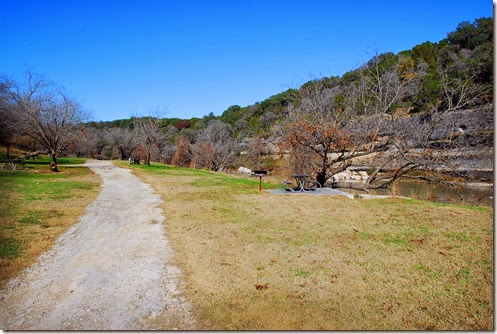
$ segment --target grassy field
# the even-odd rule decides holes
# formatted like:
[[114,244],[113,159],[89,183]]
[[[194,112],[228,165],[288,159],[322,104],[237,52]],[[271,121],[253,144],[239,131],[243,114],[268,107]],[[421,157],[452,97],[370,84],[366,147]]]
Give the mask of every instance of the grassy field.
[[185,275],[187,297],[191,300],[201,329],[493,329],[493,208],[440,204],[423,201],[399,199],[367,200],[350,200],[340,197],[297,195],[281,196],[257,192],[257,180],[196,170],[155,165],[151,167],[130,165],[118,161],[119,166],[130,168],[142,179],[153,186],[165,201],[163,208],[166,219],[166,232],[176,252],[176,260]]
[[6,168],[0,171],[0,195],[2,199],[0,203],[0,285],[5,284],[6,280],[12,277],[33,263],[39,255],[51,247],[59,235],[75,223],[86,207],[98,194],[101,179],[86,167],[67,167],[63,165],[84,163],[85,159],[77,158],[60,158],[58,161],[60,173],[51,173],[49,167],[50,159],[44,156],[32,161],[27,161],[27,170],[13,170]]

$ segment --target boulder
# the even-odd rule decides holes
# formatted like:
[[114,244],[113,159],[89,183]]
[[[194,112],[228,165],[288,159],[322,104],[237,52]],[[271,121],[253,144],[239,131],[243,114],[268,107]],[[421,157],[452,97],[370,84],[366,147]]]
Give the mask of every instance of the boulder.
[[353,172],[349,170],[346,170],[333,175],[332,180],[334,182],[346,181],[349,182],[359,182],[367,179],[369,175],[365,172]]
[[336,182],[346,180],[350,174],[350,172],[348,171],[343,171],[338,173],[337,173],[332,176],[333,181]]
[[252,174],[252,170],[248,168],[244,167],[239,167],[238,169],[238,173],[244,175],[250,175]]
[[363,180],[367,180],[369,176],[367,172],[363,171],[358,171],[360,172],[357,172],[361,177]]
[[352,173],[351,176],[350,174],[346,180],[351,181],[361,181],[362,179],[361,175],[360,175],[356,173]]

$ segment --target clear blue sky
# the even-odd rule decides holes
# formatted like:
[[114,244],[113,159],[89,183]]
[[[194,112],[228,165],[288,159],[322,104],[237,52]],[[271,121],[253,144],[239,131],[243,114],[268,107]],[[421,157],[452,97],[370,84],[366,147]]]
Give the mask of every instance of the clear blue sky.
[[440,1],[436,0],[394,1],[284,0],[280,1],[208,0],[199,1],[187,0],[168,1],[134,0],[104,1],[100,0],[26,1],[0,0],[0,20],[2,27],[2,50],[0,54],[0,72],[20,79],[28,68],[61,85],[88,110],[92,111],[96,120],[109,120],[125,118],[135,114],[145,114],[155,107],[166,107],[168,117],[200,117],[212,112],[218,116],[232,104],[246,106],[317,77],[343,74],[369,59],[368,53],[405,50],[425,41],[439,42],[462,21],[473,21],[476,17],[493,17],[493,3],[489,0]]

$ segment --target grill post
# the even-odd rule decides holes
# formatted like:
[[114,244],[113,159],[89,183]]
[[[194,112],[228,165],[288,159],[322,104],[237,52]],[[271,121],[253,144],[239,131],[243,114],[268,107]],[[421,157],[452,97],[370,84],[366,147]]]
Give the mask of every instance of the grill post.
[[267,175],[268,173],[268,171],[262,170],[257,170],[253,172],[255,174],[253,175],[259,176],[259,190],[261,193],[262,189],[262,177]]

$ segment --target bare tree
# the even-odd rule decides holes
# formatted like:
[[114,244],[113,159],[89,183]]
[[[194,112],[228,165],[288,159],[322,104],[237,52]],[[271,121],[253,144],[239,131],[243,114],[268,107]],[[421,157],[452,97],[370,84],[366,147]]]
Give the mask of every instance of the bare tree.
[[249,144],[247,158],[250,165],[249,166],[253,169],[265,169],[267,166],[267,156],[270,152],[267,142],[261,136],[257,136],[251,140]]
[[168,126],[170,127],[160,129],[159,133],[159,137],[157,143],[157,153],[160,163],[164,164],[170,162],[173,156],[175,151],[173,143],[174,138],[178,132],[177,128],[173,126]]
[[209,123],[207,128],[201,131],[199,138],[193,148],[195,165],[200,167],[205,166],[214,171],[218,171],[228,166],[234,159],[234,147],[232,139],[232,130],[229,124],[214,120]]
[[75,141],[80,133],[80,129],[83,121],[87,118],[87,114],[83,112],[79,105],[59,88],[43,79],[39,76],[29,72],[25,83],[21,85],[16,83],[12,84],[8,92],[10,98],[13,106],[15,106],[14,112],[15,126],[23,133],[31,137],[43,147],[49,151],[52,159],[52,170],[57,172],[57,156],[70,144]]
[[[484,105],[484,98],[491,88],[480,84],[476,84],[472,75],[463,75],[459,77],[449,76],[446,69],[440,66],[439,73],[441,78],[442,94],[441,98],[437,101],[425,112],[419,115],[409,116],[395,114],[386,125],[384,130],[387,134],[390,150],[379,159],[373,172],[369,177],[364,186],[367,189],[391,186],[392,182],[414,169],[422,169],[436,172],[457,171],[458,167],[457,160],[453,158],[458,156],[468,148],[464,140],[460,140],[462,135],[465,131],[449,116],[453,113]],[[431,179],[445,183],[446,178],[442,175]],[[380,170],[385,173],[379,175]]]
[[[439,173],[444,171],[457,169],[454,157],[458,156],[466,147],[465,141],[458,140],[464,131],[454,122],[450,115],[455,112],[483,105],[485,96],[491,88],[476,83],[472,74],[464,69],[460,68],[462,62],[455,62],[447,66],[440,64],[438,68],[442,95],[423,113],[415,115],[408,115],[392,106],[402,94],[411,94],[416,91],[416,87],[409,86],[410,81],[417,76],[422,77],[424,64],[420,64],[417,71],[408,73],[408,82],[403,81],[404,72],[400,71],[382,73],[375,71],[368,77],[368,81],[356,96],[358,104],[366,107],[366,117],[358,117],[350,126],[351,132],[364,131],[361,127],[365,119],[374,119],[377,126],[374,140],[367,145],[374,146],[375,157],[370,161],[374,168],[365,183],[339,183],[334,186],[353,188],[363,190],[391,187],[392,183],[412,170],[417,169]],[[441,174],[431,180],[447,183],[445,175]],[[458,66],[457,71],[460,75],[448,75],[448,71],[454,70],[453,66]],[[382,90],[382,86],[390,87],[386,93]]]
[[[384,56],[376,56],[361,69],[362,75],[359,80],[346,87],[342,86],[326,87],[320,80],[300,89],[301,99],[300,104],[290,106],[284,131],[287,143],[296,153],[305,148],[314,152],[316,158],[312,160],[318,181],[322,184],[331,176],[349,167],[357,158],[369,156],[374,169],[365,183],[334,184],[340,187],[347,187],[365,190],[390,187],[395,180],[414,169],[421,168],[434,170],[448,167],[448,161],[441,150],[435,148],[442,141],[454,143],[457,127],[447,121],[447,115],[455,111],[480,105],[489,88],[475,83],[472,76],[458,68],[459,76],[446,74],[451,68],[440,66],[439,73],[441,78],[442,92],[440,99],[428,111],[421,115],[408,115],[399,106],[402,99],[417,92],[419,78],[423,76],[424,63],[416,66],[411,58],[402,58],[392,61]],[[452,66],[461,66],[461,62],[454,62]]]
[[[309,158],[307,162],[314,161],[313,169],[316,173],[317,180],[322,184],[335,173],[344,169],[350,164],[349,160],[356,155],[357,151],[350,151],[352,140],[350,132],[345,127],[347,123],[351,121],[351,113],[344,110],[346,106],[336,102],[344,95],[340,87],[329,89],[323,86],[321,82],[317,81],[313,84],[305,87],[300,90],[301,97],[300,104],[288,106],[288,116],[284,125],[285,142],[291,151],[300,153],[313,151],[316,156],[315,160]],[[332,166],[341,162],[343,163],[332,170]],[[339,153],[332,156],[335,152]]]
[[135,149],[137,147],[137,143],[134,132],[128,128],[109,128],[107,132],[108,141],[115,147],[116,147],[119,152],[121,159],[125,160],[130,157],[132,153]]
[[152,155],[157,152],[157,144],[159,140],[161,135],[159,130],[159,126],[160,120],[158,117],[150,116],[136,118],[134,123],[134,127],[136,132],[136,137],[143,150],[145,151],[146,156],[145,163],[150,166]]
[[193,156],[192,163],[194,168],[207,168],[211,169],[211,166],[209,158],[213,155],[213,149],[211,145],[205,141],[198,141],[192,146],[193,152]]
[[95,128],[86,127],[82,130],[82,134],[78,141],[73,145],[73,151],[79,156],[83,156],[91,158],[97,157],[101,157],[104,148],[107,144],[107,141],[102,130],[95,129]]
[[290,147],[290,169],[292,174],[303,174],[307,173],[311,170],[315,170],[317,165],[319,165],[319,161],[316,156],[315,152],[306,146],[295,145]]

